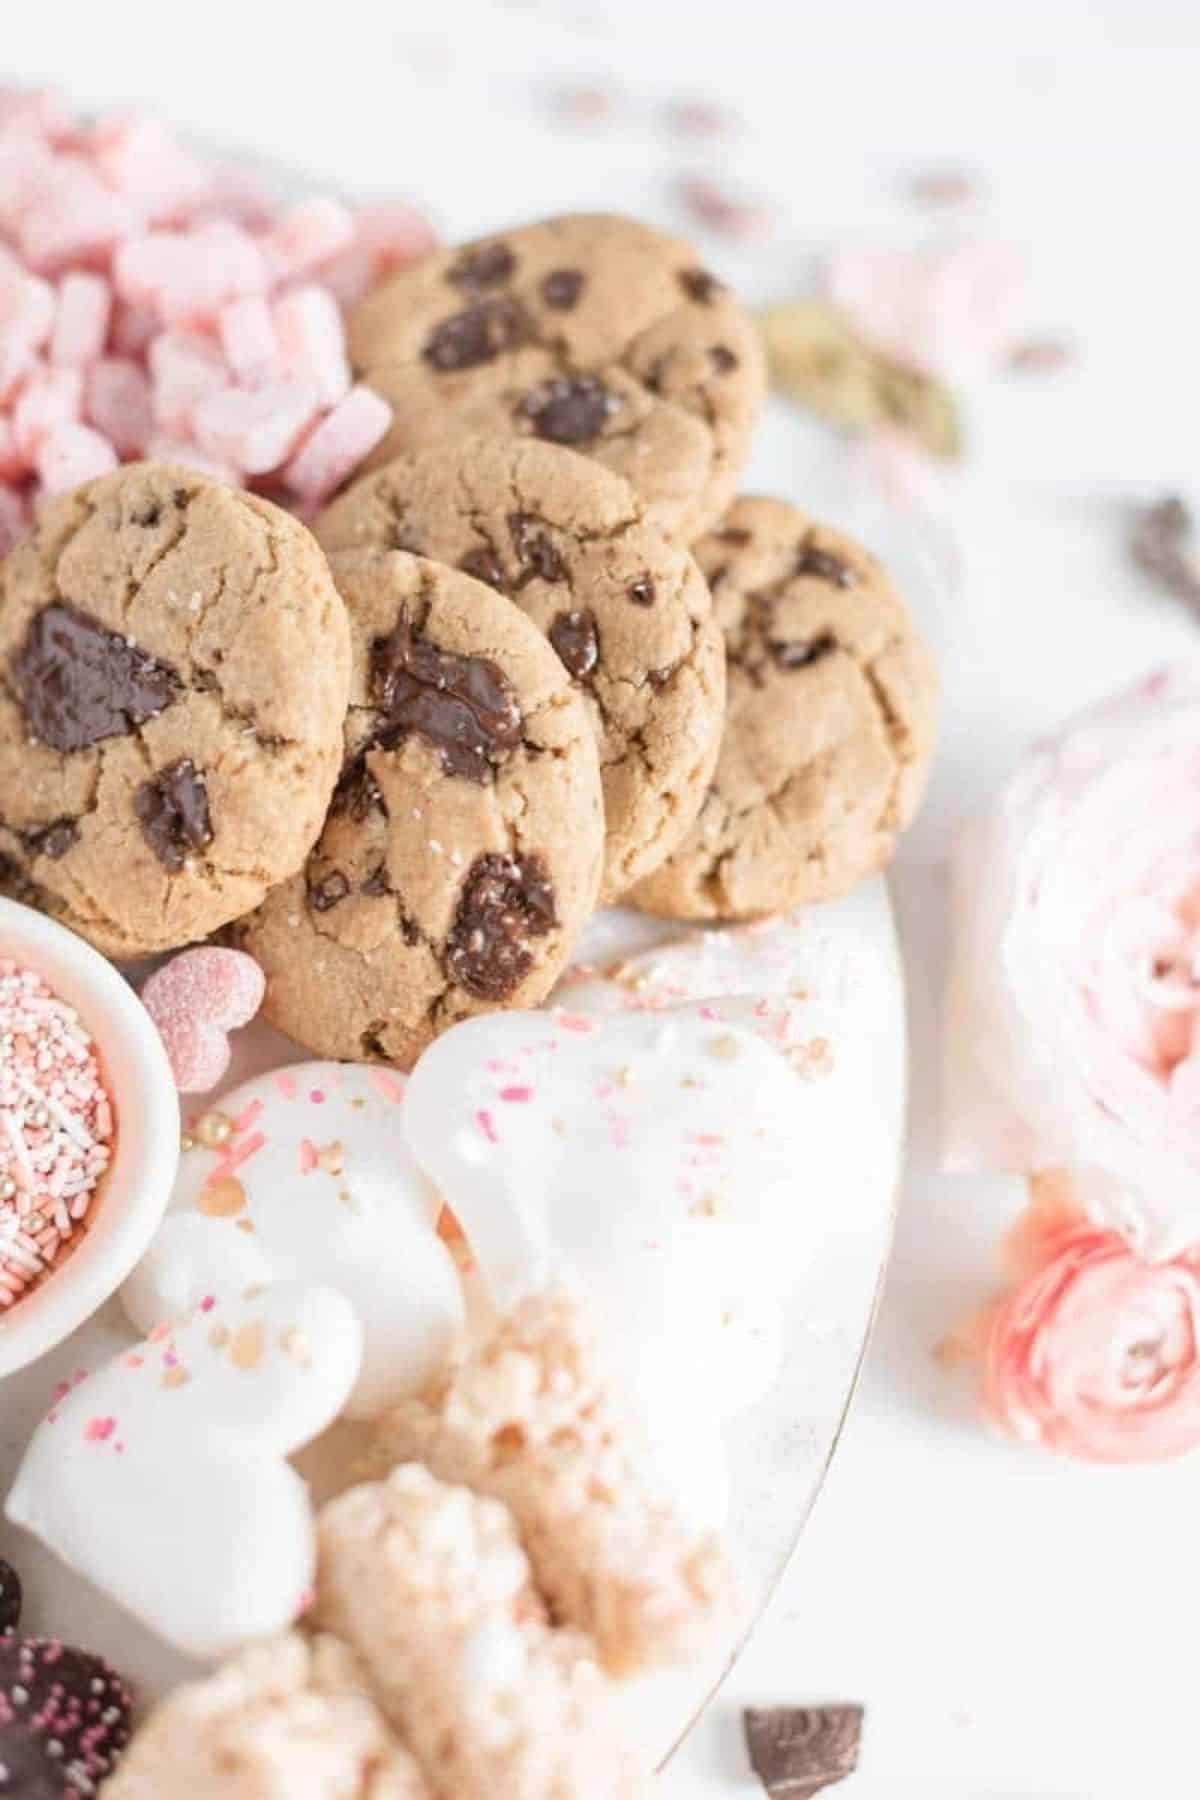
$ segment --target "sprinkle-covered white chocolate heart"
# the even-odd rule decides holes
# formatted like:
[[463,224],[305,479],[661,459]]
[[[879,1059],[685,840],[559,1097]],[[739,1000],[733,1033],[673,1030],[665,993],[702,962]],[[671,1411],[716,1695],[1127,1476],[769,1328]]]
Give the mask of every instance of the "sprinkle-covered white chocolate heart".
[[315,1532],[307,1487],[285,1459],[321,1433],[341,1411],[357,1377],[362,1333],[350,1303],[331,1289],[306,1283],[279,1283],[201,1307],[174,1327],[163,1327],[62,1392],[32,1440],[5,1505],[8,1518],[32,1531],[71,1567],[176,1647],[199,1658],[222,1655],[242,1641],[282,1630],[302,1607],[314,1573]]
[[463,1295],[457,1271],[435,1228],[441,1202],[406,1148],[400,1119],[405,1077],[381,1068],[313,1061],[268,1073],[246,1083],[222,1099],[195,1143],[183,1153],[168,1214],[147,1254],[121,1292],[133,1324],[146,1331],[161,1319],[180,1317],[207,1294],[225,1295],[255,1280],[318,1279],[342,1291],[360,1318],[364,1335],[363,1367],[347,1410],[355,1417],[373,1417],[424,1387],[445,1360],[463,1325]]

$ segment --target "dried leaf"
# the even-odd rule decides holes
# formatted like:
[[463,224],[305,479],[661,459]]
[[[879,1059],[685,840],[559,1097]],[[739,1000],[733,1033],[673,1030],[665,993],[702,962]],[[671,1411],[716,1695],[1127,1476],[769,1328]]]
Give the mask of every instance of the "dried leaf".
[[1135,562],[1156,581],[1191,607],[1200,611],[1200,545],[1195,542],[1195,522],[1187,504],[1179,496],[1168,496],[1141,512],[1135,521],[1130,540],[1131,553]]
[[852,1774],[857,1767],[864,1711],[860,1704],[804,1708],[746,1709],[743,1718],[745,1735],[752,1765],[770,1800],[805,1800]]

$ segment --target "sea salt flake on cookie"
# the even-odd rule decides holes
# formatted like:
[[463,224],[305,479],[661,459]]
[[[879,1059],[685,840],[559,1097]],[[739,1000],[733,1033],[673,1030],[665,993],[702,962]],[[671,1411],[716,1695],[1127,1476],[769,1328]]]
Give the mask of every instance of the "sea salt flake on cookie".
[[330,498],[388,431],[392,417],[392,407],[370,388],[359,384],[320,422],[282,473],[284,484],[302,501],[318,505]]
[[49,359],[52,365],[79,366],[93,362],[103,351],[109,327],[113,296],[109,283],[100,276],[81,272],[70,272],[59,283],[57,310],[49,348]]

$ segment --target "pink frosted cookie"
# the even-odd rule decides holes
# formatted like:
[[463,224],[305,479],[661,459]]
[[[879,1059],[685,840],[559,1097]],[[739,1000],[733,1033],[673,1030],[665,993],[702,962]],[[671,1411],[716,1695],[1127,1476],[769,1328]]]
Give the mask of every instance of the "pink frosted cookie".
[[362,1674],[350,1652],[327,1635],[307,1639],[294,1634],[255,1645],[205,1679],[178,1688],[143,1724],[106,1794],[106,1800],[226,1800],[298,1800],[299,1795],[321,1796],[321,1800],[427,1800],[430,1791],[412,1758],[396,1740],[364,1689]]
[[438,1477],[502,1499],[512,1512],[539,1585],[558,1619],[594,1637],[606,1669],[620,1677],[685,1659],[703,1651],[728,1612],[729,1570],[720,1543],[710,1532],[693,1532],[681,1521],[598,1321],[581,1297],[561,1289],[530,1298],[425,1398],[407,1402],[379,1423],[374,1447],[385,1468],[410,1460],[423,1461]]
[[320,1518],[316,1622],[349,1644],[363,1664],[375,1700],[414,1753],[437,1800],[565,1800],[636,1800],[647,1789],[622,1745],[613,1689],[592,1659],[587,1639],[548,1626],[511,1520],[502,1505],[441,1483],[417,1465],[408,1465],[379,1483],[359,1486],[325,1508]]
[[150,975],[140,995],[164,1042],[178,1087],[184,1092],[205,1092],[216,1086],[227,1070],[231,1054],[228,1033],[249,1023],[261,1007],[266,982],[254,958],[237,951],[214,946],[186,950]]

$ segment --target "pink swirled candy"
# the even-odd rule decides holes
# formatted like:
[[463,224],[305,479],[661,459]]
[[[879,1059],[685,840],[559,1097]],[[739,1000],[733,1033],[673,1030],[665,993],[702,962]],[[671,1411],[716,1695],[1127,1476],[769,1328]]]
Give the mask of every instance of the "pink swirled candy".
[[1200,1242],[1200,697],[1200,668],[1164,672],[1074,720],[1028,753],[993,805],[963,833],[953,860],[953,948],[947,1024],[947,1162],[960,1169],[1069,1170],[1079,1202],[1093,1218],[1119,1227],[1145,1255],[1164,1257]]

